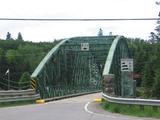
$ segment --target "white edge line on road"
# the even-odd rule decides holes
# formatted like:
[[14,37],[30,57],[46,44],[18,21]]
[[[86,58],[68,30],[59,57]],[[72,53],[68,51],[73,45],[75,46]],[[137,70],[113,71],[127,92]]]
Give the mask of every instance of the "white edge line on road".
[[91,114],[94,114],[94,112],[88,110],[88,106],[90,103],[91,102],[87,102],[84,107],[85,111]]
[[93,112],[89,110],[88,111],[88,107],[91,102],[87,102],[84,107],[85,111],[91,114],[103,116],[111,118],[115,118],[114,119],[118,117],[109,116],[111,115],[106,115],[98,113]]
[[91,114],[103,116],[115,119],[116,118],[118,117],[109,116],[111,115],[106,115],[98,113],[93,112],[89,110],[88,111],[88,107],[91,102],[87,102],[84,107],[85,111]]
[[[104,116],[109,118],[116,119],[120,117],[118,116],[114,116],[102,114],[93,112],[89,110],[88,111],[88,107],[91,102],[87,102],[84,107],[85,111],[88,113],[97,115]],[[130,118],[126,117],[122,118],[125,120],[130,120]],[[146,119],[140,118],[136,118],[136,120],[144,120]],[[131,117],[132,117],[132,116],[131,115]]]

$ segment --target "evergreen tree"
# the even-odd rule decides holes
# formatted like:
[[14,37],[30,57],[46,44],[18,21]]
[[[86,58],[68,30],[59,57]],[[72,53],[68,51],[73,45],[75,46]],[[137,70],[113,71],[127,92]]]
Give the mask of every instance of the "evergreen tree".
[[8,32],[7,31],[6,40],[11,40],[11,34]]
[[103,31],[100,27],[98,34],[99,38],[101,36],[103,36]]
[[[159,44],[160,40],[160,20],[158,20],[157,23],[157,25],[155,29],[156,33],[156,38],[155,39]],[[160,11],[158,17],[160,18]]]
[[[44,42],[36,43],[23,41],[23,45],[21,41],[15,40],[15,41],[11,39],[12,40],[0,40],[0,68],[1,78],[3,78],[3,76],[7,69],[10,68],[10,71],[14,71],[10,73],[10,80],[14,81],[14,82],[18,83],[22,75],[25,71],[29,71],[29,73],[32,73],[36,67],[49,50],[59,42],[58,40],[56,43],[48,42]],[[10,84],[13,86],[12,89],[15,89],[20,86],[19,85],[23,87],[23,86],[20,81],[20,84]],[[4,88],[6,87],[2,84],[0,84],[0,88],[6,89]],[[2,83],[4,82],[5,84],[5,81],[1,81]],[[29,86],[29,82],[27,85]],[[30,80],[29,78],[28,80]]]
[[0,64],[2,62],[3,58],[3,50],[4,49],[0,48]]
[[160,68],[158,68],[155,75],[155,81],[153,85],[153,87],[152,96],[157,98],[160,99]]
[[142,86],[144,87],[145,91],[145,97],[148,97],[146,98],[151,97],[152,93],[151,93],[154,81],[154,75],[155,77],[154,73],[155,74],[154,70],[153,65],[154,62],[151,60],[147,61],[147,63],[145,65],[144,70],[143,68],[142,79]]
[[[155,29],[156,33],[152,32],[151,31],[150,40],[149,40],[152,44],[154,40],[154,43],[160,43],[160,19],[158,19],[156,28]],[[158,1],[155,3],[158,5],[160,5],[160,2]],[[158,17],[160,18],[160,13],[159,11]]]
[[18,34],[17,40],[22,41],[23,41],[23,38],[20,32]]
[[154,43],[156,43],[157,39],[157,35],[153,32],[151,32],[149,38],[149,42],[153,44]]
[[153,81],[153,73],[152,75],[153,72],[151,66],[152,65],[146,64],[144,68],[143,76],[142,77],[142,82],[143,80],[142,84],[144,87],[150,89],[152,87]]

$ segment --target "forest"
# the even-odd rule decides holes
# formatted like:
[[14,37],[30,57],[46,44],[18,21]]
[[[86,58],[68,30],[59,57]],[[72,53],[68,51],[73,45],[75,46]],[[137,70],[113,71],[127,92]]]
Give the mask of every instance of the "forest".
[[160,43],[158,42],[152,43],[149,41],[145,41],[141,39],[127,39],[131,55],[133,57],[134,61],[134,74],[136,75],[134,79],[136,80],[137,84],[137,96],[145,98],[160,98]]
[[[15,40],[11,38],[10,37],[8,32],[6,39],[4,40],[0,39],[0,89],[6,89],[4,90],[11,89],[20,89],[22,86],[23,88],[22,89],[26,89],[29,87],[30,83],[29,84],[30,78],[30,76],[39,63],[42,59],[48,52],[50,49],[54,47],[57,43],[57,41],[51,42],[42,42],[36,43],[24,41],[23,40],[21,37],[16,38]],[[9,88],[7,87],[8,85],[8,83],[10,83]]]

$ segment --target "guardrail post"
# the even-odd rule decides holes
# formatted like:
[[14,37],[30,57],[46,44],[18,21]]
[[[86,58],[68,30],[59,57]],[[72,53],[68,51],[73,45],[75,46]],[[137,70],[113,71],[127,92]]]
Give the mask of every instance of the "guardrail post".
[[144,105],[140,105],[140,110],[143,110],[144,112]]
[[158,107],[156,106],[154,106],[152,107],[154,111],[158,111]]

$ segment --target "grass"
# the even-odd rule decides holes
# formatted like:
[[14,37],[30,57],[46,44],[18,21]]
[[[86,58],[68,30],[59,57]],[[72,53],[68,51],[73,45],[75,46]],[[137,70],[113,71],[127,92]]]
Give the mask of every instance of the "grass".
[[32,101],[17,101],[13,102],[6,102],[0,103],[0,108],[5,107],[19,106],[25,105],[34,104],[36,102]]
[[106,110],[114,113],[118,113],[126,115],[136,116],[141,117],[149,117],[160,118],[160,107],[158,108],[150,106],[146,106],[132,105],[128,105],[120,104],[112,103],[105,101],[102,102],[102,107]]

